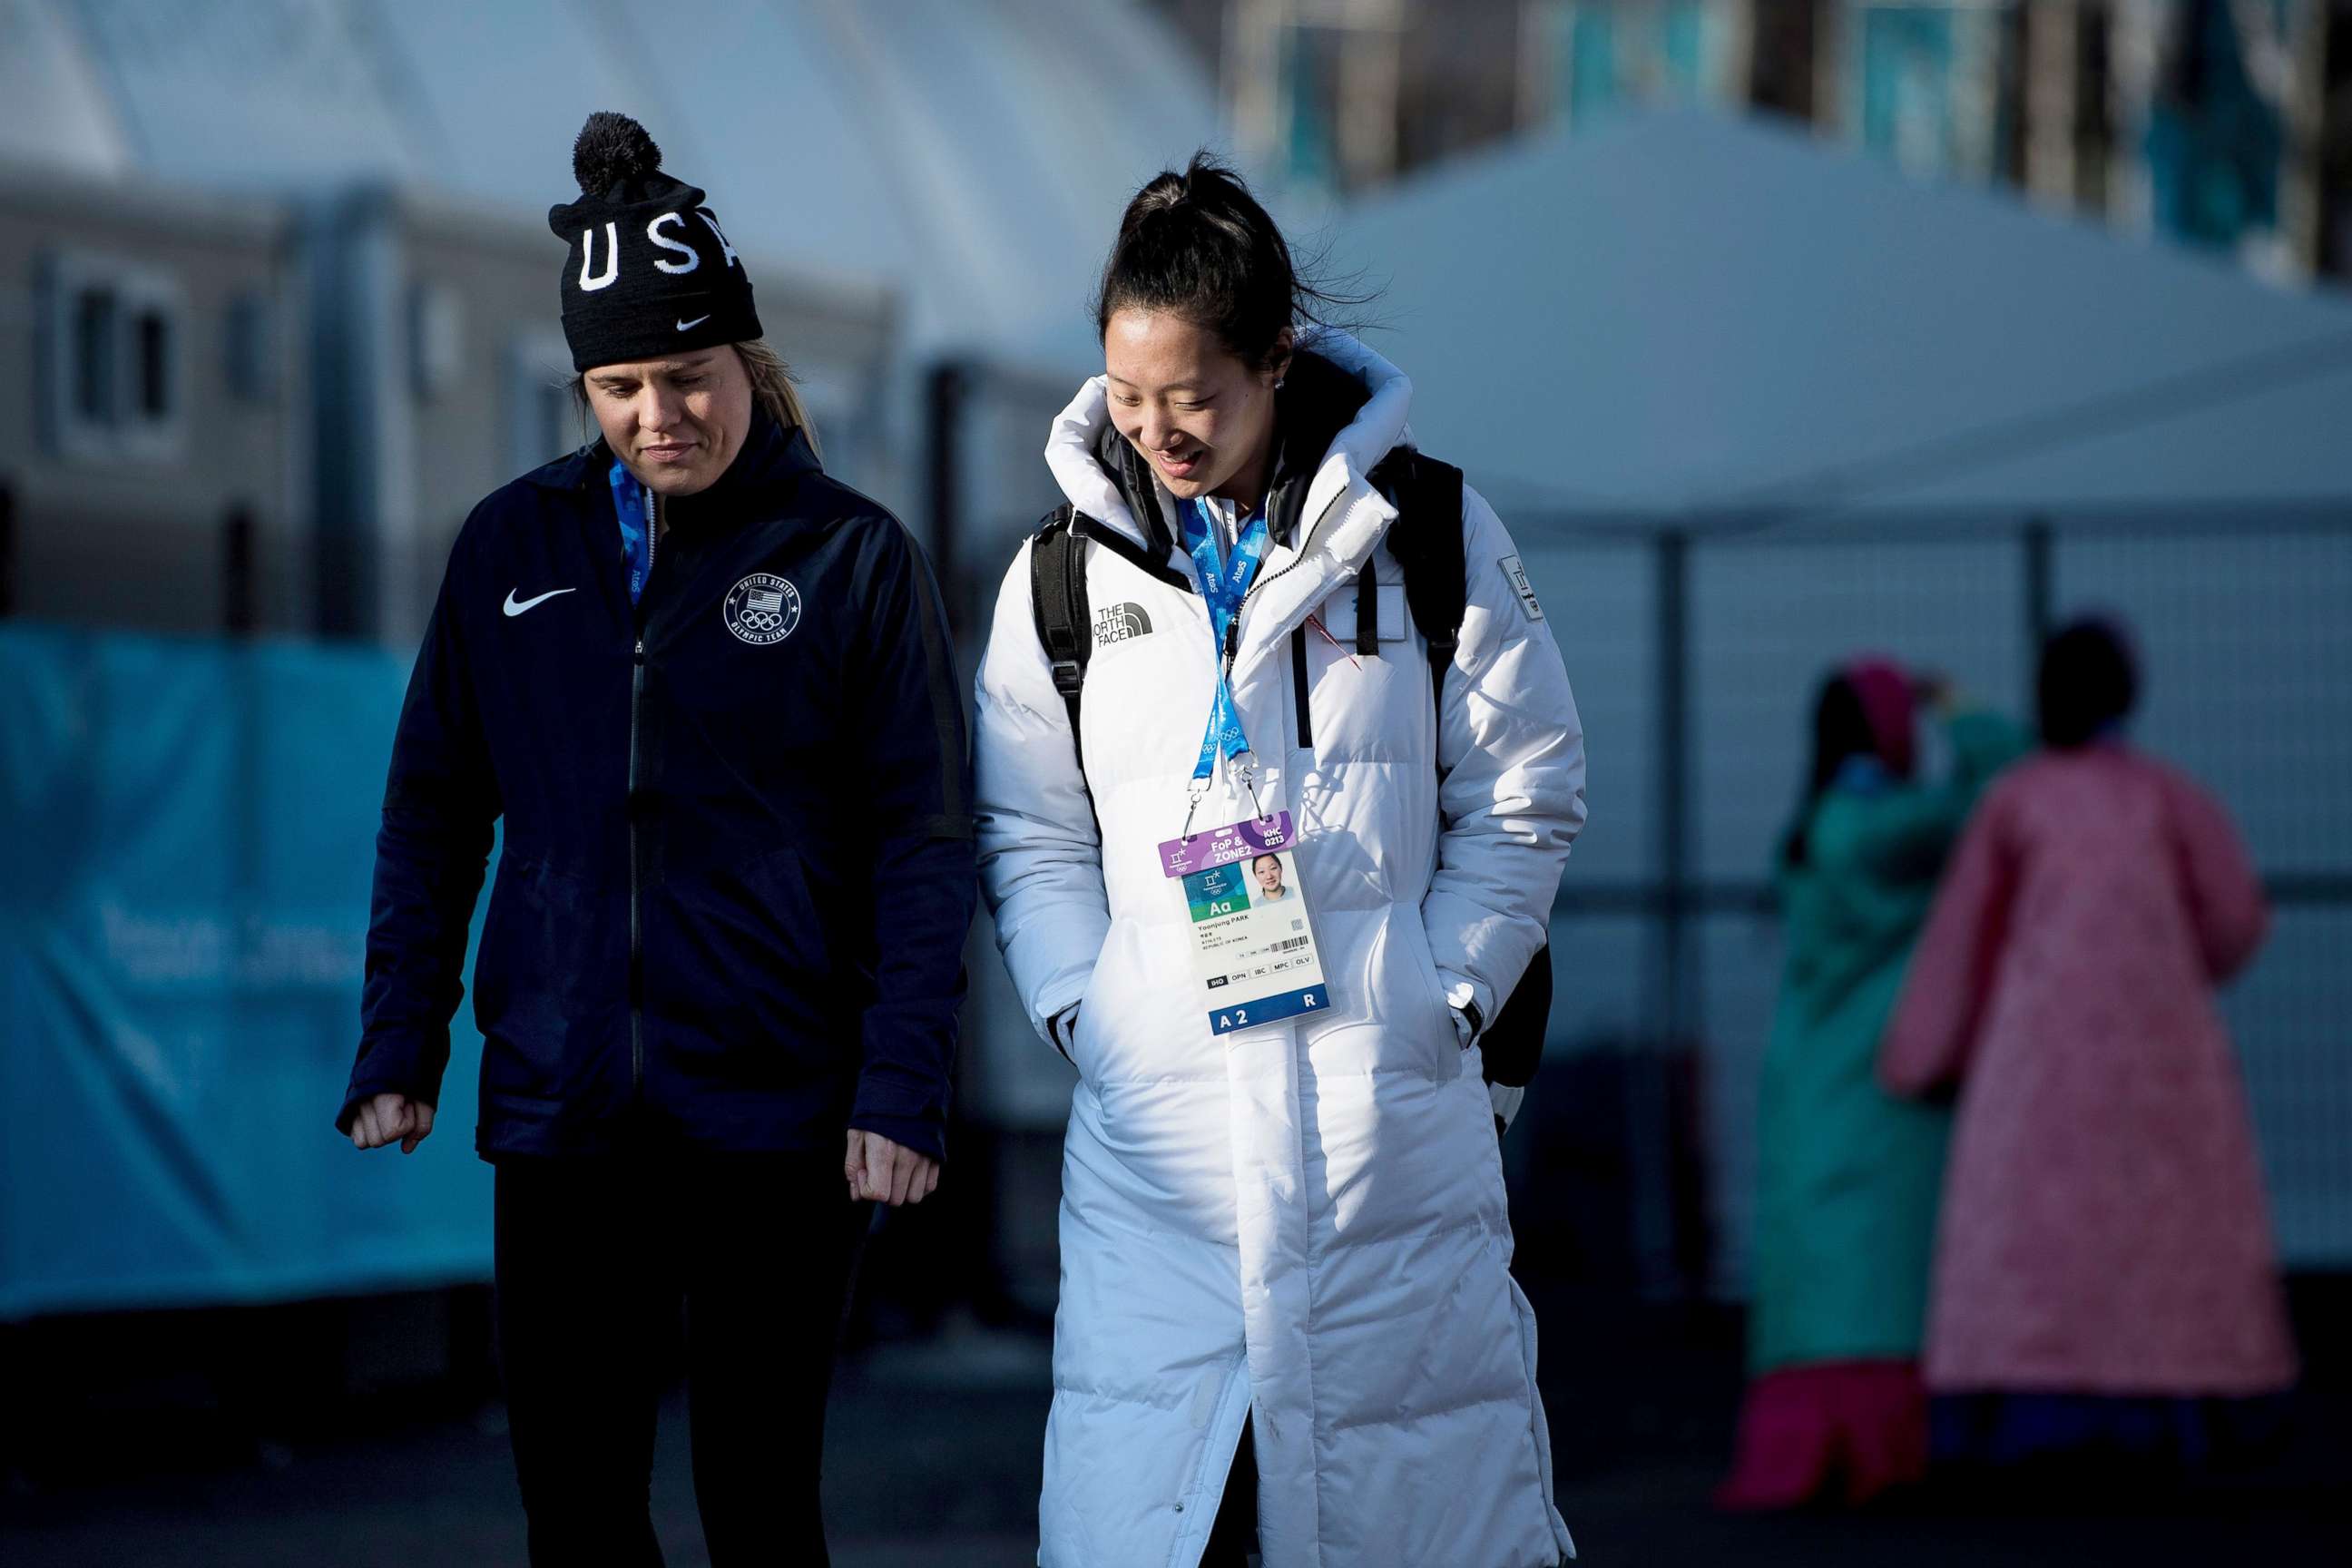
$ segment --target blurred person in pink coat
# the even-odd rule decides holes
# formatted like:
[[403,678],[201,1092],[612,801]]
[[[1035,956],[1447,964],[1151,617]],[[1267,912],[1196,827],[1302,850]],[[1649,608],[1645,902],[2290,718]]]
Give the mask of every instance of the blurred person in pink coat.
[[2273,1422],[2296,1372],[2251,1122],[2231,1043],[2212,993],[2250,962],[2265,934],[2268,915],[2258,878],[2225,811],[2200,786],[2123,741],[2139,681],[2130,640],[2115,624],[2084,620],[2049,639],[2038,672],[2042,752],[2005,774],[1978,807],[1950,863],[1881,1050],[1881,1079],[1898,1095],[1958,1098],[1937,1247],[1924,1363],[1939,1462],[2005,1468],[2103,1457],[2205,1468]]

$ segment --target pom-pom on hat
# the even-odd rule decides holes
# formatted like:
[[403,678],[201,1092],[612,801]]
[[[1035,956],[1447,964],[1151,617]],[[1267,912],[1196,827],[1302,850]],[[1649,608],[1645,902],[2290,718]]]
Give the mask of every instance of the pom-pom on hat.
[[699,189],[661,171],[660,149],[641,125],[623,114],[601,111],[589,115],[574,144],[573,171],[581,196],[549,209],[550,229],[571,247],[561,285],[562,320],[577,372],[604,365],[652,359],[761,337],[750,280]]

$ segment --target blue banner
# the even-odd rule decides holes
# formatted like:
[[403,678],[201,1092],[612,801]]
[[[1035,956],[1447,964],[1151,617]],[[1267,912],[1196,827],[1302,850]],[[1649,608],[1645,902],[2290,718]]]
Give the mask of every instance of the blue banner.
[[435,1135],[414,1155],[355,1150],[331,1130],[354,1052],[377,811],[409,660],[383,650],[269,642],[237,644],[14,625],[0,631],[0,804],[11,834],[0,875],[0,1321],[60,1311],[215,1303],[382,1290],[488,1278],[490,1263],[490,1173],[471,1149],[479,1041],[462,1011]]

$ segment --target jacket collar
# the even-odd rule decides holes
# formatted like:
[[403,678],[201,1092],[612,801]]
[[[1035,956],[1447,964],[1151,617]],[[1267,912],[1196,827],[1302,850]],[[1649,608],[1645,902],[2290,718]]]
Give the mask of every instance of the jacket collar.
[[1269,529],[1276,543],[1292,544],[1307,493],[1328,453],[1370,401],[1373,393],[1363,382],[1318,353],[1304,352],[1296,354],[1277,396],[1276,458],[1267,501]]

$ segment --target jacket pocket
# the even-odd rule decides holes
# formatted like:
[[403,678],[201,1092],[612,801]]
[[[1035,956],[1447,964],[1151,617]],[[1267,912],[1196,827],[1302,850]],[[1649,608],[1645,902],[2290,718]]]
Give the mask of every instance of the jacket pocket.
[[1097,952],[1076,1006],[1076,1022],[1070,1032],[1067,1056],[1082,1079],[1092,1085],[1098,1081],[1094,1064],[1104,1019],[1103,980],[1112,954],[1118,928],[1115,921]]
[[854,976],[837,967],[821,901],[813,894],[804,862],[796,851],[784,848],[745,862],[733,874],[727,901],[732,907],[731,933],[738,944],[736,986],[750,1016],[746,1021],[753,1034],[773,1039],[799,1038],[809,1045],[841,1035],[856,1009],[853,1004]]
[[840,1071],[855,1044],[858,1008],[850,977],[836,972],[821,915],[796,852],[784,848],[716,868],[692,879],[674,875],[665,881],[647,913],[645,980],[647,1011],[677,1027],[667,1047],[700,1058],[699,1072],[730,1074],[743,1087],[759,1087]]
[[1464,1050],[1454,1020],[1454,1015],[1434,961],[1433,952],[1417,910],[1399,908],[1396,918],[1404,933],[1404,945],[1409,951],[1412,974],[1419,983],[1419,996],[1425,1002],[1426,1060],[1436,1079],[1443,1082],[1461,1076]]
[[501,857],[474,966],[474,1016],[486,1042],[485,1080],[490,1089],[529,1096],[561,1097],[583,1064],[567,1059],[572,1037],[593,1010],[586,996],[606,967],[599,949],[603,927],[594,896],[586,883],[532,860],[507,853]]
[[831,969],[831,946],[817,899],[812,894],[802,858],[797,851],[787,848],[762,855],[743,864],[735,874],[753,906],[764,913],[774,942],[774,952],[787,971],[811,975],[828,975]]

